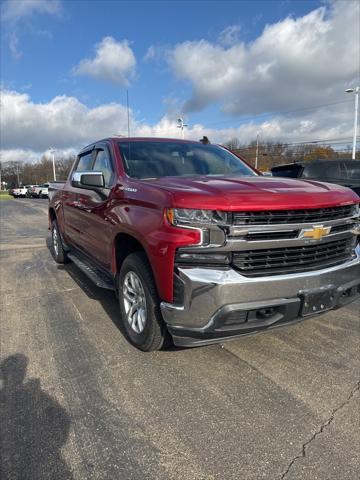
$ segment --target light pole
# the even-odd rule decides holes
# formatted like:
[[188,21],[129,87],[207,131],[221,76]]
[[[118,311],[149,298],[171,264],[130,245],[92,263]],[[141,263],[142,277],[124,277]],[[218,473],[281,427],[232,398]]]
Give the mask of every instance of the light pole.
[[347,93],[354,93],[355,95],[355,103],[354,124],[354,133],[353,142],[352,155],[352,159],[355,160],[356,156],[356,150],[357,130],[357,121],[358,113],[359,93],[360,87],[358,86],[354,88],[349,88],[344,91]]
[[20,186],[20,181],[19,170],[19,166],[20,165],[16,164],[16,168],[17,180],[17,184],[19,188]]
[[181,129],[182,139],[184,139],[184,127],[187,127],[188,125],[184,123],[183,117],[182,119],[181,117],[177,119],[178,124],[177,128],[180,128]]
[[53,174],[53,180],[56,181],[56,177],[55,164],[55,150],[51,147],[50,146],[49,151],[52,157]]
[[255,165],[255,169],[257,169],[258,165],[258,159],[259,143],[259,131],[257,131],[256,144],[256,152]]

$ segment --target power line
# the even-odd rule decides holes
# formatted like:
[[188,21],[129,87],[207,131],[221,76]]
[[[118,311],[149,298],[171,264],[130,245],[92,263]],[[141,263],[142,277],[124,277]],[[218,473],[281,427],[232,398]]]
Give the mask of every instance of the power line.
[[[263,144],[259,144],[259,148],[261,148],[264,150],[269,149],[270,151],[272,147],[276,147],[278,145],[282,147],[291,147],[311,145],[315,146],[316,145],[323,145],[330,146],[341,145],[345,145],[351,143],[351,140],[346,141],[333,141],[329,142],[323,141],[304,142],[284,143],[280,142],[276,143]],[[248,146],[244,146],[234,147],[233,150],[244,152],[247,151],[255,151],[256,145]]]
[[[279,143],[286,146],[291,145],[297,145],[323,143],[331,143],[338,142],[339,144],[343,143],[347,143],[348,141],[352,142],[352,137],[342,137],[338,138],[327,139],[315,140],[303,140],[299,142],[289,142],[283,143],[285,142],[277,141],[270,142],[268,143],[275,146],[278,142]],[[166,132],[162,130],[153,130],[153,133],[163,133],[161,134],[170,133],[178,133],[178,130],[166,130]],[[266,143],[262,143],[261,145],[266,145]],[[356,137],[360,140],[360,136]]]

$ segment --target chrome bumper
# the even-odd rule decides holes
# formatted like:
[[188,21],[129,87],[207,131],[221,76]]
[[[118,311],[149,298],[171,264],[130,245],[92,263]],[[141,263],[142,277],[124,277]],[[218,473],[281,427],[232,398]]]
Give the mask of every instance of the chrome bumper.
[[[295,322],[311,316],[303,313],[304,291],[314,291],[331,287],[334,292],[334,298],[329,308],[325,307],[324,311],[342,306],[360,297],[360,243],[356,250],[356,258],[342,265],[308,273],[251,278],[246,277],[232,269],[213,269],[197,267],[179,268],[179,275],[184,287],[184,301],[182,305],[170,304],[165,302],[161,303],[162,314],[176,345],[191,346],[214,343],[228,339]],[[316,315],[324,312],[317,310]]]

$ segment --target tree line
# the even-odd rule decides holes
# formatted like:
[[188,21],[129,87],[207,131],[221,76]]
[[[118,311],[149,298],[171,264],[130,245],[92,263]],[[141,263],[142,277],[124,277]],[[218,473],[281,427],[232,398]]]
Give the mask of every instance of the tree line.
[[[289,144],[278,142],[265,142],[258,145],[258,168],[262,171],[266,171],[274,166],[286,163],[291,163],[321,159],[351,158],[351,152],[350,147],[345,151],[334,150],[331,146],[324,145],[304,144]],[[44,154],[39,161],[34,163],[27,162],[11,161],[0,163],[1,182],[6,182],[6,188],[8,189],[24,185],[39,185],[47,182],[53,180],[53,168],[52,161]],[[255,167],[256,152],[257,148],[256,141],[246,144],[241,144],[238,139],[234,138],[223,144],[228,148],[245,160],[251,165]],[[66,180],[75,159],[75,155],[56,155],[55,164],[56,176],[57,180]]]
[[[258,169],[262,171],[268,171],[274,166],[289,163],[295,163],[320,159],[336,160],[337,159],[351,159],[351,148],[350,146],[345,149],[337,150],[328,145],[310,144],[303,143],[295,144],[290,144],[279,142],[266,142],[258,144]],[[246,144],[241,144],[237,138],[233,138],[224,144],[225,146],[248,162],[250,165],[255,166],[257,145],[256,141]]]
[[[53,180],[53,166],[52,161],[47,156],[43,155],[39,161],[34,163],[27,162],[13,161],[4,162],[0,164],[1,172],[1,182],[6,182],[6,188],[9,189],[19,186],[32,185],[39,185]],[[75,155],[70,155],[66,156],[57,156],[55,162],[56,180],[66,180],[75,159]]]

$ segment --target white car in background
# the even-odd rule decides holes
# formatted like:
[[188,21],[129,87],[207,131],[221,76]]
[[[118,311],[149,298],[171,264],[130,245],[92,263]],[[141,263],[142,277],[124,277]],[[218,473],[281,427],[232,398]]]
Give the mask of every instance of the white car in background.
[[22,198],[26,197],[27,191],[27,187],[25,186],[22,187],[14,188],[11,193],[11,195],[15,198]]
[[34,198],[47,198],[48,196],[48,191],[49,183],[44,183],[44,184],[37,186],[34,187],[31,191],[30,195]]

